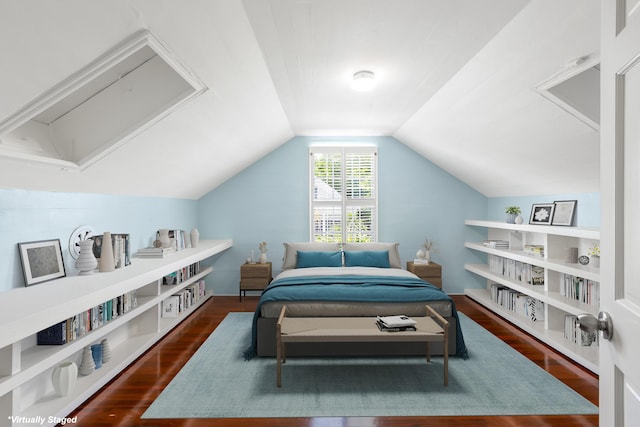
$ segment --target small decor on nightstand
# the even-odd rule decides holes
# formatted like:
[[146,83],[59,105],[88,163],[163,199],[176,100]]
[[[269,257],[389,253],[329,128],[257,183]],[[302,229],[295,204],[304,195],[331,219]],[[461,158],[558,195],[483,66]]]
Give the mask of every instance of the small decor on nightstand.
[[517,216],[521,213],[521,208],[518,206],[509,206],[505,208],[506,218],[506,223],[508,223],[515,224]]
[[424,241],[420,250],[416,254],[416,258],[414,261],[415,264],[422,264],[429,265],[431,261],[431,253],[437,253],[437,249],[435,247],[435,242],[431,240],[427,237]]
[[260,264],[265,264],[267,261],[267,254],[266,256],[267,248],[267,243],[263,241],[264,242],[259,243],[259,249],[261,253],[259,260]]

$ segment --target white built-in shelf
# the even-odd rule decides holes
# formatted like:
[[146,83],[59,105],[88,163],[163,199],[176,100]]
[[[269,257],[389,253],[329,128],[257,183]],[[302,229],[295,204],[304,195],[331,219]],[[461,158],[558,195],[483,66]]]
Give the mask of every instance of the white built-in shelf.
[[[544,246],[544,256],[531,255],[523,251],[521,247],[513,249],[493,248],[485,246],[482,242],[466,242],[465,247],[474,251],[544,268],[544,285],[531,285],[495,273],[490,270],[488,263],[464,265],[466,270],[486,279],[486,289],[466,289],[464,293],[473,299],[593,372],[598,373],[598,345],[582,346],[574,343],[564,338],[564,316],[569,315],[577,316],[582,313],[598,314],[599,304],[586,304],[564,296],[560,292],[562,274],[572,275],[600,283],[600,269],[592,266],[565,262],[562,256],[566,247],[578,247],[583,254],[592,245],[599,242],[600,232],[598,228],[510,224],[503,222],[479,220],[466,220],[465,225],[487,229],[487,239],[497,239],[524,244],[538,244]],[[492,284],[499,284],[543,302],[545,306],[545,319],[533,322],[506,309],[493,301],[490,290]]]
[[506,230],[538,233],[561,236],[600,240],[600,232],[599,228],[589,227],[577,227],[555,226],[540,225],[520,224],[513,224],[504,222],[481,220],[465,220],[465,225]]
[[587,347],[582,346],[569,342],[564,338],[562,330],[549,329],[545,327],[545,322],[532,322],[505,309],[492,301],[489,291],[485,289],[466,289],[465,294],[476,301],[531,335],[595,373],[598,373],[598,347],[594,345]]
[[[222,252],[232,246],[232,240],[201,241],[197,248],[188,248],[162,258],[133,258],[131,265],[108,273],[67,277],[25,288],[14,289],[3,293],[0,299],[0,321],[3,331],[0,337],[0,407],[10,410],[10,414],[22,417],[49,416],[64,417],[109,381],[213,295],[209,292],[177,317],[161,317],[162,304],[165,299],[196,283],[212,272],[214,268],[201,266],[200,272],[177,285],[162,285],[162,277]],[[36,345],[37,332],[114,298],[136,290],[138,304],[127,312],[65,345]],[[85,347],[98,342],[107,337],[111,346],[111,360],[87,376],[79,376],[72,393],[65,397],[55,396],[51,382],[52,369],[63,361],[73,361],[79,364],[80,355]],[[18,426],[19,420],[13,424],[10,416],[0,419],[0,426]]]

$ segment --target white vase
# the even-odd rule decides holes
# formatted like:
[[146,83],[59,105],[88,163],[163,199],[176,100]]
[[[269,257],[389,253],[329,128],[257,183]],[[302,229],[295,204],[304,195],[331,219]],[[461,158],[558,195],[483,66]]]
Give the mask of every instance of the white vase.
[[115,270],[115,263],[111,236],[110,232],[104,232],[102,240],[101,251],[99,266],[99,272],[110,272]]
[[93,250],[93,245],[94,241],[92,239],[88,239],[79,242],[80,250],[78,258],[76,261],[75,266],[79,271],[79,275],[86,275],[93,274],[94,270],[97,268],[98,264],[97,260],[94,255]]
[[102,339],[101,343],[102,349],[102,363],[106,363],[110,360],[111,356],[111,352],[108,340],[105,338],[106,339]]
[[416,254],[416,258],[419,259],[425,259],[426,253],[424,249],[419,249]]
[[590,261],[591,266],[595,268],[600,268],[600,256],[591,256]]
[[95,369],[95,364],[91,350],[92,349],[88,346],[83,349],[82,360],[78,370],[80,375],[86,376],[91,374]]
[[517,215],[515,219],[515,224],[523,224],[523,220],[522,216],[518,215]]
[[430,251],[431,250],[425,250],[425,255],[424,259],[426,260],[426,264],[429,265],[431,260]]
[[161,247],[163,248],[167,248],[171,246],[171,241],[169,235],[169,230],[167,229],[160,229],[158,233],[159,233],[159,237],[158,239],[161,243]]
[[63,362],[54,368],[52,379],[53,388],[57,395],[62,397],[67,396],[70,394],[74,387],[78,376],[78,366],[73,362]]
[[259,259],[259,263],[261,264],[265,264],[267,261],[267,254],[263,252],[260,256]]
[[197,228],[193,228],[190,233],[191,245],[193,248],[197,248],[199,243],[199,232]]

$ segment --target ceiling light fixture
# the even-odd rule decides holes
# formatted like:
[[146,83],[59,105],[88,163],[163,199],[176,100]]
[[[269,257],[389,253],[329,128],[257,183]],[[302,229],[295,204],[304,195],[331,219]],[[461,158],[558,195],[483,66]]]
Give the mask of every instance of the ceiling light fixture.
[[354,74],[351,86],[353,90],[361,92],[372,90],[376,84],[374,72],[362,70],[364,71],[359,71]]

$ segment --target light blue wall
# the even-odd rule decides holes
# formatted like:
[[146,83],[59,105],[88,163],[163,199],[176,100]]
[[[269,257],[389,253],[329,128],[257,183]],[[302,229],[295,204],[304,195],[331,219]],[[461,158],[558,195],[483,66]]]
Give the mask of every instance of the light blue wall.
[[274,274],[280,272],[283,255],[283,241],[309,241],[308,158],[308,146],[323,141],[340,141],[349,144],[374,143],[378,146],[379,186],[379,241],[399,242],[402,262],[413,259],[423,240],[427,236],[436,241],[440,252],[433,259],[443,265],[443,281],[445,290],[450,293],[462,293],[465,288],[483,285],[463,269],[464,262],[479,262],[464,246],[464,240],[478,239],[473,228],[464,226],[465,218],[485,218],[487,211],[487,198],[391,137],[366,137],[334,138],[296,137],[200,199],[198,210],[198,223],[202,239],[233,238],[234,246],[217,260],[214,272],[208,279],[208,286],[214,289],[216,294],[238,294],[239,267],[254,249],[254,257],[259,255],[257,246],[260,241],[268,241],[268,259],[273,262]]
[[525,224],[529,222],[532,204],[549,203],[556,201],[569,200],[577,200],[574,225],[584,227],[600,227],[600,193],[575,193],[573,194],[562,194],[535,196],[490,198],[488,205],[488,213],[487,220],[493,220],[504,221],[505,217],[504,209],[508,206],[520,206],[522,211],[522,215]]
[[90,225],[96,232],[129,233],[131,238],[131,249],[134,251],[141,247],[149,246],[154,238],[156,230],[160,228],[190,229],[197,225],[197,201],[174,199],[68,193],[58,193],[16,190],[0,190],[0,263],[0,292],[25,285],[16,243],[60,238],[67,275],[76,275],[74,261],[68,250],[68,242],[70,235],[75,228],[82,225]]
[[[79,225],[90,225],[98,232],[108,231],[130,233],[133,251],[150,244],[158,228],[178,228],[188,230],[198,225],[202,239],[232,238],[235,244],[231,249],[207,262],[214,266],[214,273],[209,277],[207,286],[219,294],[238,294],[239,265],[254,251],[254,257],[258,255],[258,241],[267,241],[269,245],[268,257],[274,264],[274,273],[279,272],[283,253],[282,243],[288,241],[308,241],[308,146],[328,138],[296,137],[197,201],[190,200],[15,190],[0,190],[0,280],[0,292],[24,286],[17,248],[17,242],[60,238],[68,274],[76,274],[67,246],[70,233]],[[482,280],[464,270],[464,263],[484,262],[480,255],[464,248],[464,240],[478,241],[487,237],[481,228],[463,226],[465,219],[504,220],[504,206],[520,205],[527,223],[532,203],[544,203],[556,200],[578,200],[576,225],[599,227],[600,223],[600,193],[588,193],[488,199],[391,137],[362,137],[358,138],[332,138],[349,144],[376,143],[379,151],[379,241],[399,241],[402,261],[412,260],[424,237],[428,236],[437,242],[440,251],[433,259],[443,265],[444,287],[448,293],[462,293],[465,288],[485,286]]]

